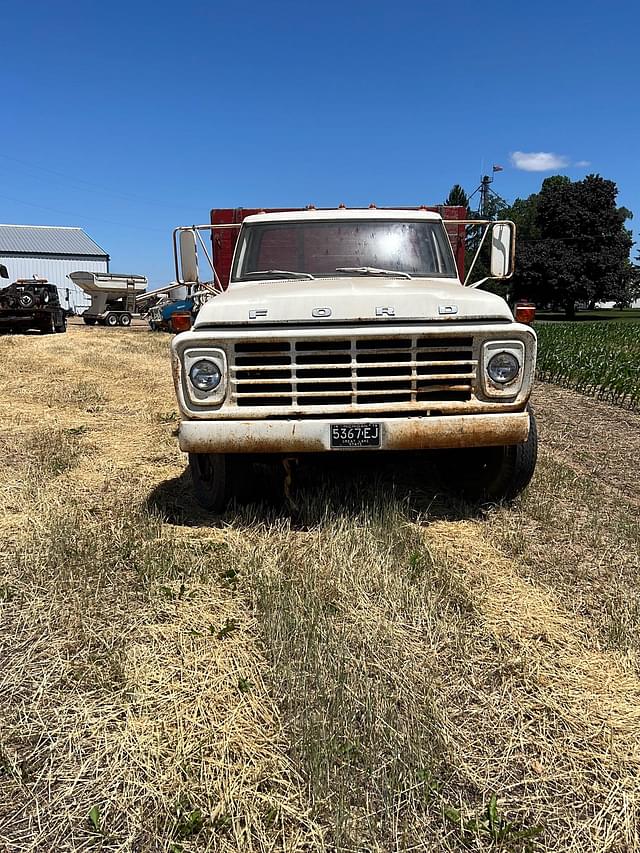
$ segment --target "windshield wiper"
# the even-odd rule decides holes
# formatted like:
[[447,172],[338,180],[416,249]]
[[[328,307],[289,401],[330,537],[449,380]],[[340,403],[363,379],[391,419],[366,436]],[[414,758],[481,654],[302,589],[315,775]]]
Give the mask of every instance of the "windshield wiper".
[[391,270],[364,266],[362,267],[344,267],[335,269],[336,272],[343,272],[361,275],[382,275],[412,279],[412,276],[408,273],[404,271]]
[[249,277],[269,276],[274,275],[282,277],[295,278],[314,280],[314,276],[311,273],[285,270],[270,269],[268,270],[261,270],[245,272],[242,276],[242,280]]

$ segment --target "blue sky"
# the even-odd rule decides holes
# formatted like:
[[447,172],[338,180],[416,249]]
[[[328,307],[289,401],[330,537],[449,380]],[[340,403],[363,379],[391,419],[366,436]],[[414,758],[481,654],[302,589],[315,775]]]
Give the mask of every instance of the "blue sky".
[[542,1],[535,4],[370,0],[207,2],[46,2],[14,3],[3,0],[1,53],[0,222],[80,225],[112,255],[112,269],[146,274],[155,286],[173,278],[170,233],[175,225],[207,221],[211,206],[317,206],[440,203],[456,181],[471,192],[493,163],[504,166],[493,187],[508,200],[536,191],[544,177],[561,171],[576,180],[593,171],[618,182],[620,202],[635,212],[634,235],[640,228],[640,81],[638,55],[640,5],[635,2]]

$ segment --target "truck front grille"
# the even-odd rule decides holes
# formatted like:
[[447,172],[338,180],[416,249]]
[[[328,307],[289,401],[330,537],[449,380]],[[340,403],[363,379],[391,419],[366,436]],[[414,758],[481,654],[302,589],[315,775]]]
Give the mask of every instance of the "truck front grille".
[[273,341],[237,343],[229,354],[232,403],[240,407],[292,407],[296,409],[313,407],[354,408],[361,406],[422,404],[419,408],[436,408],[440,402],[465,402],[471,399],[476,370],[472,337],[422,337],[319,340],[307,341]]

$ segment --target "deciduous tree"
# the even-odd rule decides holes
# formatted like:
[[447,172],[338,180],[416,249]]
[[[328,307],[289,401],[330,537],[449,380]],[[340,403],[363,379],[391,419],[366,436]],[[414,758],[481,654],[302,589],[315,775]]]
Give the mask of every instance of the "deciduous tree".
[[566,176],[555,176],[545,180],[539,193],[523,200],[518,198],[505,214],[516,222],[518,233],[514,293],[516,297],[527,296],[539,304],[548,304],[563,308],[568,317],[574,317],[576,302],[591,304],[604,300],[624,301],[632,279],[629,258],[632,241],[630,232],[625,228],[625,223],[631,216],[630,210],[616,205],[617,184],[598,175],[588,175],[584,180],[573,182]]

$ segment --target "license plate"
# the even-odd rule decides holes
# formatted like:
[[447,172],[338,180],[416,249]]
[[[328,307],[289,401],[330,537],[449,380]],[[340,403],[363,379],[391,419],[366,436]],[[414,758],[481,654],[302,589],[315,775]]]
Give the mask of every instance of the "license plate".
[[380,423],[362,423],[360,424],[330,424],[330,430],[331,448],[340,448],[380,447]]

